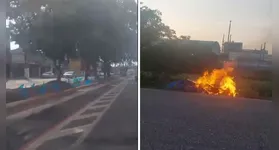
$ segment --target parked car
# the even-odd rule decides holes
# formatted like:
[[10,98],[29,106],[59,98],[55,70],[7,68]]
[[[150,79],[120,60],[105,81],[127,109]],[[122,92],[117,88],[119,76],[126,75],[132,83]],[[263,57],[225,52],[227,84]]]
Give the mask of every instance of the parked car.
[[46,72],[42,74],[42,78],[55,78],[56,77],[54,73],[52,72]]
[[104,75],[104,73],[102,72],[98,72],[98,75],[101,77],[105,76]]
[[73,71],[68,71],[64,73],[63,76],[65,78],[75,78],[76,77],[76,73]]

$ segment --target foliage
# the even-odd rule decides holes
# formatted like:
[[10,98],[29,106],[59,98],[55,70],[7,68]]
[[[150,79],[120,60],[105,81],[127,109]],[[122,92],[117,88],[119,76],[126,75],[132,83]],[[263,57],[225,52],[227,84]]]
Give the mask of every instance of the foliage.
[[61,0],[31,0],[27,1],[11,0],[8,7],[8,18],[14,22],[10,27],[12,34],[12,40],[16,41],[25,52],[35,52],[39,51],[54,61],[58,61],[59,63],[56,69],[60,70],[60,64],[64,61],[65,57],[72,58],[81,57],[86,64],[86,69],[90,69],[90,66],[97,67],[96,63],[101,60],[103,61],[107,69],[104,70],[108,73],[111,62],[131,61],[136,59],[137,29],[137,4],[132,0],[114,0],[110,1],[88,0],[70,0],[66,2]]
[[157,42],[161,40],[162,38],[173,39],[177,38],[174,30],[170,29],[170,27],[166,25],[162,22],[161,16],[162,14],[159,10],[155,10],[151,9],[146,6],[142,5],[140,9],[141,16],[140,20],[141,27],[140,25],[141,31],[141,40],[140,38],[141,44],[141,50],[143,50],[147,48]]
[[178,40],[169,40],[162,43],[158,44],[147,50],[141,51],[141,69],[145,71],[162,72],[177,74],[178,73],[198,73],[202,72],[206,70],[211,70],[211,69],[220,67],[220,63],[218,59],[218,56],[213,53],[209,51],[207,47],[192,47],[187,45],[185,46],[181,46]]
[[205,70],[209,70],[214,68],[219,67],[219,58],[212,52],[210,46],[204,46],[200,44],[192,45],[182,44],[186,40],[190,40],[191,36],[183,36],[183,35],[178,38],[177,37],[174,30],[173,30],[162,22],[161,15],[162,15],[160,11],[151,9],[146,6],[142,6],[141,9],[141,70],[162,73],[162,72],[175,74],[180,73],[199,73]]

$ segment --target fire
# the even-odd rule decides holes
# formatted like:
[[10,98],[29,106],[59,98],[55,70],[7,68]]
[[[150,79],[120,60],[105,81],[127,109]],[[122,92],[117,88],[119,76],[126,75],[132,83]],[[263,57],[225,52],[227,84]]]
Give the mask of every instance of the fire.
[[237,95],[236,88],[236,84],[233,77],[231,75],[233,68],[224,68],[222,69],[215,69],[211,72],[205,71],[207,72],[204,72],[203,76],[199,77],[195,82],[196,87],[203,90],[205,93],[213,95],[227,95],[235,97]]

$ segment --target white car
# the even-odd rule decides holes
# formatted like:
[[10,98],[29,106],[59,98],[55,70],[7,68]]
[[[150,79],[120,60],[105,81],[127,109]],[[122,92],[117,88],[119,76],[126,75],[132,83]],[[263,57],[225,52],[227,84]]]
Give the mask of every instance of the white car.
[[68,71],[64,73],[63,76],[65,78],[75,78],[76,77],[76,73],[73,71]]
[[55,78],[56,77],[54,73],[52,72],[46,72],[42,74],[42,78]]

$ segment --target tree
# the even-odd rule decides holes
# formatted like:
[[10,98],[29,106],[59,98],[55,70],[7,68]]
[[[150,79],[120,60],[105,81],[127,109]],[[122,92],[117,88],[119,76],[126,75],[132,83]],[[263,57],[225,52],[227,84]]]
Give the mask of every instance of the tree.
[[[136,20],[137,8],[135,1],[131,0],[123,0],[105,1],[107,2],[96,0],[79,0],[81,1],[70,0],[66,2],[61,0],[42,0],[38,1],[30,0],[20,3],[16,0],[12,0],[18,2],[16,9],[11,9],[11,13],[15,21],[13,25],[13,39],[26,51],[40,51],[49,58],[58,63],[57,68],[58,71],[61,75],[61,64],[64,60],[65,54],[69,57],[81,57],[86,64],[86,72],[92,66],[96,67],[96,63],[101,59],[104,60],[106,68],[106,74],[108,74],[111,61],[112,62],[118,62],[123,60],[123,58],[131,57],[135,52],[128,48],[130,44],[127,39],[131,39],[130,31],[136,32],[137,26]],[[58,76],[57,80],[60,80],[60,75]],[[84,75],[87,79],[88,74]],[[17,16],[13,14],[16,12]]]
[[[94,5],[89,5],[87,4],[83,7],[94,6],[97,8],[83,9],[82,8],[78,18],[81,20],[84,19],[84,21],[77,21],[83,23],[78,26],[88,26],[87,30],[81,34],[79,38],[81,57],[90,65],[96,66],[97,61],[102,58],[104,65],[105,69],[103,69],[106,76],[110,76],[110,66],[112,62],[116,63],[122,61],[122,58],[128,56],[133,56],[130,54],[135,53],[136,49],[131,52],[129,45],[131,45],[130,39],[134,39],[132,36],[136,35],[136,30],[137,30],[136,24],[137,12],[137,6],[135,1],[129,0],[125,0],[121,1],[112,1],[104,3],[99,2]],[[92,14],[102,14],[102,18],[96,16],[92,18],[92,22],[88,22],[89,18],[84,18],[88,13]],[[95,12],[90,13],[91,10],[95,10]],[[131,32],[135,33],[134,35],[131,35]],[[87,27],[82,27],[81,30]],[[88,23],[84,23],[85,20]],[[132,45],[135,47],[137,45]]]
[[190,38],[192,37],[188,36],[181,35],[180,38],[182,40],[190,40]]
[[199,73],[204,71],[204,70],[218,67],[218,59],[217,55],[212,52],[210,45],[205,45],[197,43],[195,44],[184,44],[184,40],[189,40],[192,38],[189,36],[185,36],[183,35],[178,38],[176,37],[175,32],[162,22],[161,16],[162,14],[160,11],[151,9],[146,6],[142,6],[141,9],[141,71],[151,72],[160,74],[161,73],[167,73],[171,74],[182,73]]
[[[143,50],[147,47],[150,46],[159,41],[162,39],[176,39],[175,31],[173,30],[168,26],[163,23],[161,17],[162,13],[158,10],[153,10],[146,6],[141,6],[140,10],[141,14],[141,38],[141,50]],[[144,4],[142,3],[141,3],[142,5]]]

